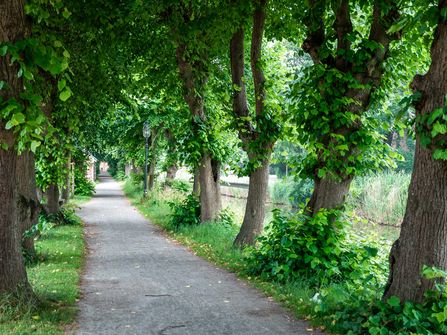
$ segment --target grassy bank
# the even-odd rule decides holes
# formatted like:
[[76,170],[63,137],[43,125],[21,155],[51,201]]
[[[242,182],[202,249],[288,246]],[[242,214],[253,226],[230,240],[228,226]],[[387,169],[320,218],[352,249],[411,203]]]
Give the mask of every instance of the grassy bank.
[[7,307],[5,302],[0,302],[0,335],[26,335],[30,334],[43,335],[49,335],[64,334],[64,328],[74,322],[77,310],[75,305],[79,295],[79,286],[80,274],[84,258],[84,248],[83,227],[79,225],[55,226],[43,234],[36,243],[36,249],[40,259],[38,263],[27,268],[28,277],[39,302],[31,304],[23,304],[15,308]]

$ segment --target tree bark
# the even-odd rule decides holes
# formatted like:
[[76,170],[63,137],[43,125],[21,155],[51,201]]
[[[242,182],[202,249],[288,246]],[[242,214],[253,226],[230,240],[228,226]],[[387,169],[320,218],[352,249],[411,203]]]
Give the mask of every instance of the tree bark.
[[[266,137],[270,134],[258,133],[248,117],[249,113],[244,75],[245,68],[244,55],[244,31],[242,27],[232,35],[230,47],[230,54],[233,89],[233,111],[236,118],[242,120],[243,127],[239,131],[239,136],[250,161],[255,167],[249,173],[249,189],[243,222],[239,232],[234,242],[235,246],[241,247],[254,244],[257,236],[262,232],[265,215],[265,205],[268,187],[269,169],[269,161],[274,143],[274,139],[260,140],[262,136]],[[254,91],[256,103],[256,116],[262,116],[265,111],[265,78],[261,64],[262,56],[262,42],[265,24],[265,9],[267,4],[266,0],[255,2],[255,9],[253,13],[253,25],[250,54],[251,66],[254,83]]]
[[150,159],[148,175],[148,190],[151,191],[154,189],[155,183],[155,177],[156,161],[157,143],[157,139],[158,131],[154,130],[153,129],[153,133],[151,136],[151,144],[150,148],[151,152],[150,155]]
[[32,228],[38,222],[39,206],[39,202],[37,197],[37,193],[35,173],[35,164],[34,155],[31,151],[26,151],[18,156],[16,172],[16,180],[18,200],[17,211],[18,209],[17,220],[17,225],[22,227],[21,231],[22,241],[22,247],[27,256],[33,259],[36,255],[33,237],[27,238],[23,237],[24,233]]
[[[0,143],[8,145],[8,149],[0,149],[0,197],[2,201],[0,208],[0,294],[11,294],[28,295],[32,292],[28,281],[21,250],[22,226],[17,223],[19,214],[18,205],[19,198],[17,186],[17,173],[18,155],[14,148],[15,136],[11,130],[5,130],[5,121],[0,121]],[[27,37],[29,33],[25,16],[23,0],[5,0],[0,3],[0,43],[8,42],[14,43]],[[7,86],[0,91],[0,96],[5,102],[11,98],[20,99],[20,94],[23,90],[23,81],[17,75],[19,68],[17,64],[11,65],[11,56],[0,57],[0,79],[6,82]]]
[[352,178],[346,178],[340,181],[335,181],[329,178],[314,178],[314,189],[311,197],[306,207],[307,213],[312,216],[316,214],[319,210],[323,209],[333,209],[340,208],[345,202],[346,196],[348,195]]
[[200,182],[199,171],[198,167],[195,171],[193,181],[193,194],[198,197],[200,197]]
[[204,154],[200,163],[199,169],[200,191],[201,217],[201,222],[208,222],[217,219],[219,213],[222,207],[221,203],[220,180],[220,162],[213,160],[209,154]]
[[241,247],[245,245],[254,245],[257,236],[262,232],[264,219],[265,219],[265,206],[267,195],[269,171],[269,161],[264,161],[260,167],[250,174],[248,195],[244,218],[241,228],[234,242],[235,245]]
[[58,185],[54,184],[50,184],[44,194],[45,196],[46,202],[45,209],[47,213],[47,214],[52,215],[56,214],[60,211],[59,196],[59,189]]
[[[437,146],[425,147],[421,145],[420,134],[417,134],[415,159],[411,182],[409,188],[407,206],[399,239],[395,242],[390,255],[390,277],[383,297],[397,296],[402,300],[409,300],[417,302],[423,301],[425,292],[434,288],[435,281],[425,279],[421,274],[424,265],[447,270],[447,160],[433,159],[433,153]],[[416,76],[413,81],[412,88],[421,93],[421,99],[415,106],[417,116],[426,115],[439,108],[445,108],[446,103],[445,96],[447,92],[447,23],[446,19],[440,19],[435,34],[431,49],[431,57],[432,61],[429,71],[423,76]],[[439,5],[439,12],[447,7],[447,0],[440,0]]]
[[69,201],[69,200],[71,196],[71,191],[70,193],[71,188],[71,184],[70,186],[71,180],[71,158],[72,156],[70,152],[67,157],[66,172],[66,174],[63,188],[62,189],[62,198],[65,204],[66,203]]
[[169,166],[167,170],[166,179],[168,182],[172,182],[175,179],[178,168],[176,164],[172,164],[174,165]]

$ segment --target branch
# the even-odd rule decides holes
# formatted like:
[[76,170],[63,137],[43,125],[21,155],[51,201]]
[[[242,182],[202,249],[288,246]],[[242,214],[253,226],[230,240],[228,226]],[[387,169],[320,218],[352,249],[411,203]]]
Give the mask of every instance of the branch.
[[[349,0],[340,0],[338,7],[334,10],[335,16],[334,28],[336,32],[337,36],[337,47],[336,66],[339,70],[344,71],[348,70],[349,65],[346,59],[346,53],[350,50],[351,44],[350,40],[346,37],[353,31],[353,26],[351,21],[350,12],[350,7]],[[346,52],[340,55],[338,51],[343,50]]]
[[[389,34],[387,31],[391,28],[391,26],[399,20],[400,14],[396,2],[391,0],[375,0],[373,11],[373,20],[370,31],[369,40],[373,41],[381,45],[383,47],[375,49],[367,65],[368,75],[374,80],[379,80],[382,72],[381,66],[388,55],[389,47],[392,41],[400,39],[401,35],[399,32]],[[386,15],[383,15],[383,7],[382,2],[388,3]]]
[[264,110],[264,102],[266,93],[265,90],[265,78],[261,64],[262,50],[262,42],[265,26],[265,19],[266,15],[265,11],[267,3],[267,0],[259,0],[259,2],[256,6],[253,16],[253,26],[251,46],[251,67],[253,75],[255,92],[256,106],[256,115],[262,115]]
[[254,129],[248,118],[249,114],[246,93],[246,86],[244,80],[244,72],[245,68],[244,57],[244,31],[242,27],[233,34],[230,45],[230,56],[233,91],[233,111],[237,119],[242,119],[243,127],[239,131],[239,137],[242,141],[244,146],[244,151],[246,148],[248,143],[254,134]]
[[[324,43],[326,38],[325,34],[324,17],[324,5],[318,0],[309,0],[309,14],[307,20],[306,25],[308,32],[305,40],[302,45],[302,49],[310,55],[315,64],[321,63],[322,61],[319,55],[319,50]],[[317,26],[315,30],[314,24],[317,23]]]

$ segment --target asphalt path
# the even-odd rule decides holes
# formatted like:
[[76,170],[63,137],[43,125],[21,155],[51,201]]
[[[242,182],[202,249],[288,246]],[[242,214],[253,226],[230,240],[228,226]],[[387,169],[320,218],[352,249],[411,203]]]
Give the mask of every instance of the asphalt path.
[[82,206],[78,213],[85,223],[86,237],[88,252],[86,264],[81,283],[82,296],[79,302],[80,310],[75,333],[79,335],[112,335],[116,334],[161,335],[270,335],[297,334],[301,335],[320,334],[312,329],[306,322],[297,320],[269,298],[232,274],[225,271],[196,256],[185,248],[169,238],[158,228],[146,220],[126,199],[118,183],[108,176],[102,176],[93,199]]

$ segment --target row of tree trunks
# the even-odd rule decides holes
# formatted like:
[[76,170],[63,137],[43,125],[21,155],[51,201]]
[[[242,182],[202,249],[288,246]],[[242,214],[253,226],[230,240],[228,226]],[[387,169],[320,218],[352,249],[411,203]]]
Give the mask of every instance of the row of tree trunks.
[[[390,276],[384,297],[397,296],[403,300],[409,300],[420,302],[424,299],[424,293],[434,288],[435,281],[425,279],[421,274],[424,265],[447,270],[447,161],[433,159],[433,152],[436,147],[428,148],[422,146],[419,134],[416,135],[416,149],[413,173],[409,188],[407,206],[399,239],[395,242],[390,255]],[[431,58],[432,62],[429,71],[423,76],[415,76],[411,87],[416,91],[421,93],[421,99],[415,106],[417,116],[428,114],[439,108],[446,108],[447,83],[447,22],[440,14],[440,21],[436,29],[431,49]],[[439,5],[439,12],[445,11],[447,7],[447,0],[440,0]]]
[[[0,149],[0,198],[2,202],[0,209],[0,294],[15,294],[26,295],[31,292],[23,260],[21,248],[23,225],[19,223],[21,212],[19,205],[20,201],[19,191],[17,185],[17,171],[19,158],[15,148],[15,136],[11,130],[5,130],[5,121],[0,121],[0,143],[8,145],[8,149]],[[12,43],[25,39],[29,34],[29,26],[26,21],[23,0],[5,0],[0,2],[0,43],[8,42]],[[6,88],[0,90],[0,97],[5,101],[14,98],[19,100],[19,96],[23,89],[23,81],[17,74],[19,70],[17,63],[11,65],[11,57],[7,55],[0,58],[0,78],[7,83]]]

